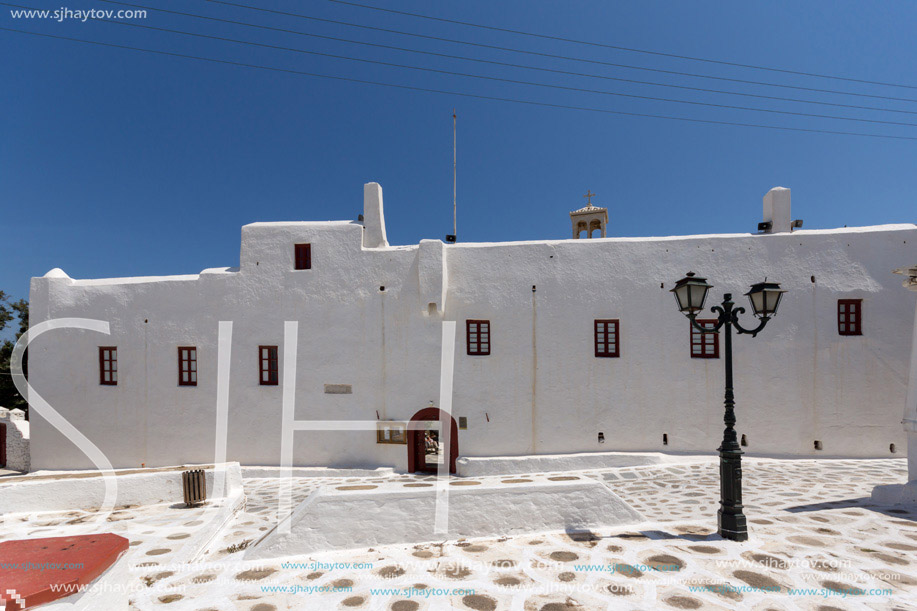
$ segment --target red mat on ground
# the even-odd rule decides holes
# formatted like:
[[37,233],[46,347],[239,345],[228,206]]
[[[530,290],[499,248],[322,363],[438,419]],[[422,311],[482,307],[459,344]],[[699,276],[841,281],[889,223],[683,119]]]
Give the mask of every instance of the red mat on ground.
[[88,585],[113,564],[128,548],[129,542],[126,538],[109,533],[91,535],[15,540],[0,542],[0,609],[5,605],[5,611],[18,611],[67,597],[80,591],[78,587]]

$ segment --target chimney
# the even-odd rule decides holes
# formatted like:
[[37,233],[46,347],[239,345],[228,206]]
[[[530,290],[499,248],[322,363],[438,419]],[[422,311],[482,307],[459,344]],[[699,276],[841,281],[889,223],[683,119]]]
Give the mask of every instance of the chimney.
[[791,216],[791,193],[790,189],[781,187],[774,187],[763,197],[763,223],[758,227],[766,233],[778,233],[789,232],[793,229],[793,224]]
[[364,185],[364,207],[363,220],[364,224],[363,243],[363,248],[380,248],[389,246],[386,236],[383,207],[382,187],[377,183],[372,182]]

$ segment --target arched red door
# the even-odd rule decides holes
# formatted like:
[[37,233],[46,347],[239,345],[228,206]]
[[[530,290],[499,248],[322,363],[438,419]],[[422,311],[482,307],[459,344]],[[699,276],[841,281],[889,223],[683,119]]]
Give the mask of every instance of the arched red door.
[[423,423],[440,421],[446,419],[446,413],[436,407],[429,407],[419,411],[412,417],[408,429],[408,471],[412,473],[423,472],[435,473],[441,461],[449,459],[449,473],[456,473],[456,460],[458,456],[458,429],[455,419],[449,416],[451,422],[449,438],[449,448],[444,448],[434,431],[425,430]]

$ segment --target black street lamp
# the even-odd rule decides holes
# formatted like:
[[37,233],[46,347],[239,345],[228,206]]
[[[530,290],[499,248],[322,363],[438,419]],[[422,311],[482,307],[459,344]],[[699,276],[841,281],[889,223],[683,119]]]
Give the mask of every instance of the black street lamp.
[[741,461],[742,451],[734,428],[735,424],[732,357],[732,326],[736,328],[737,333],[756,336],[776,313],[784,290],[778,284],[766,281],[752,285],[748,297],[754,314],[760,321],[756,328],[749,330],[742,327],[738,321],[738,314],[746,312],[744,307],[734,307],[731,294],[725,293],[723,303],[710,309],[719,316],[713,328],[704,328],[696,322],[696,316],[702,310],[709,290],[712,286],[703,278],[696,277],[692,271],[686,277],[678,281],[671,291],[675,296],[679,310],[689,318],[693,327],[700,333],[716,333],[725,325],[725,427],[723,441],[718,449],[720,456],[720,476],[721,506],[718,512],[718,533],[724,538],[742,542],[748,539],[747,523],[742,504],[742,478]]

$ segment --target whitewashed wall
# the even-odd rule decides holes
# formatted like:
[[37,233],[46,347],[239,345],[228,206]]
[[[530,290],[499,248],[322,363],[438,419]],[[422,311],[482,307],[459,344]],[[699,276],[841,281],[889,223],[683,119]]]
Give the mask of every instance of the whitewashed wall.
[[[766,276],[789,289],[779,313],[761,335],[734,338],[738,429],[748,437],[749,453],[890,456],[890,443],[903,455],[906,445],[900,419],[906,390],[915,296],[901,290],[892,270],[917,252],[917,226],[899,225],[758,235],[748,234],[445,245],[427,240],[416,246],[364,248],[363,226],[350,222],[255,223],[242,228],[241,267],[209,270],[190,276],[73,281],[59,272],[31,281],[31,323],[72,315],[111,321],[111,338],[87,331],[53,331],[39,337],[30,349],[30,379],[35,389],[101,448],[117,468],[213,461],[218,321],[233,320],[228,461],[276,466],[280,460],[281,387],[258,386],[258,344],[277,344],[283,362],[283,321],[299,320],[296,419],[407,419],[439,397],[440,322],[458,320],[454,414],[468,417],[468,430],[459,431],[460,455],[480,456],[622,450],[714,451],[722,434],[723,360],[690,359],[688,322],[677,310],[668,289],[689,270],[709,278],[716,299],[729,290],[743,306],[748,286]],[[294,458],[296,465],[407,467],[407,445],[376,445],[374,432],[296,432]],[[32,468],[87,468],[92,463],[38,415],[33,413]],[[594,358],[593,319],[621,319],[621,359]],[[836,299],[863,298],[863,337],[837,335]],[[492,320],[492,356],[465,355],[465,318]],[[177,386],[178,345],[198,346],[199,386]],[[119,385],[99,386],[98,345],[118,345]],[[313,270],[293,272],[293,243],[311,242]],[[353,394],[324,394],[324,384],[351,384]]]
[[9,410],[0,406],[0,424],[5,424],[6,462],[4,468],[11,470],[26,472],[30,471],[30,423],[26,421],[24,411],[17,409]]

